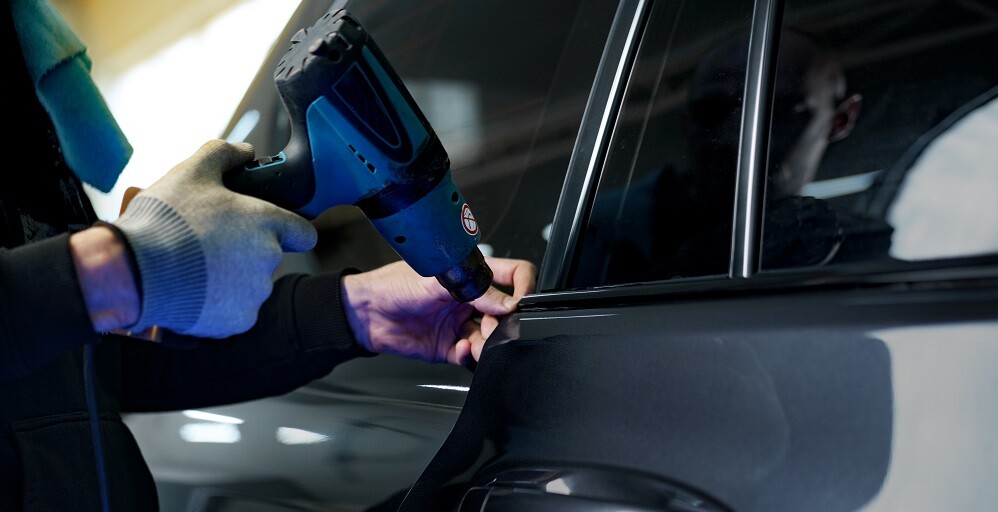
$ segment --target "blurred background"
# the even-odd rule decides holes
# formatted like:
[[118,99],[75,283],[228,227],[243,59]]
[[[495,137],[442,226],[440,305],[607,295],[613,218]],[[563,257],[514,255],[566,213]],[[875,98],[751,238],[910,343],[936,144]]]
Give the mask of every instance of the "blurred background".
[[117,217],[124,190],[131,186],[147,187],[173,166],[189,156],[207,139],[220,137],[268,53],[299,4],[300,0],[175,0],[168,2],[140,0],[50,0],[51,4],[66,18],[84,43],[93,62],[92,75],[134,149],[134,155],[113,190],[106,194],[91,188],[87,191],[99,216],[106,221]]

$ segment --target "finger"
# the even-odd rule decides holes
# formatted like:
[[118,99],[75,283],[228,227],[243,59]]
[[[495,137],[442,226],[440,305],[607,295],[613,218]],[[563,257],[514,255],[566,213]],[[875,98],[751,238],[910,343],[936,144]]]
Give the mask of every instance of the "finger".
[[493,286],[482,295],[470,303],[479,311],[486,314],[500,316],[507,314],[515,310],[518,299],[505,293]]
[[220,180],[223,173],[229,170],[252,160],[255,154],[254,147],[248,143],[240,143],[232,144],[220,139],[213,139],[204,143],[189,160],[195,163],[194,167],[199,169],[211,178]]
[[446,359],[448,363],[458,365],[465,365],[472,357],[471,343],[467,339],[462,339],[450,347],[447,354]]
[[471,356],[475,362],[479,361],[482,353],[484,349],[484,346],[486,339],[482,338],[480,342],[471,342],[470,347]]
[[487,338],[483,333],[481,325],[475,319],[469,319],[462,325],[462,341],[467,341],[469,345],[470,356],[477,362]]
[[476,362],[479,361],[486,342],[498,326],[499,320],[497,317],[490,315],[484,315],[481,320],[477,335],[477,337],[473,337],[469,340],[471,343],[471,355]]
[[473,337],[475,332],[479,330],[477,322],[473,319],[467,319],[456,330],[457,341],[445,349],[444,359],[451,364],[464,365],[470,361],[471,353],[471,341],[468,339]]
[[286,252],[303,252],[313,249],[317,242],[317,231],[313,224],[304,218],[296,214],[278,207],[270,206],[267,213],[272,216],[269,226],[277,236],[282,250]]
[[517,299],[534,291],[536,285],[537,273],[537,269],[535,265],[527,260],[489,257],[487,257],[486,261],[493,271],[494,277],[494,282],[503,285],[512,285],[514,290],[514,295]]
[[481,320],[480,329],[482,336],[486,339],[493,333],[498,326],[499,320],[496,316],[488,315],[484,315]]
[[502,258],[487,257],[486,261],[493,270],[493,279],[495,283],[513,286],[513,295],[511,296],[494,287],[490,287],[485,294],[471,303],[482,313],[500,316],[514,311],[520,298],[534,290],[536,283],[537,270],[534,264],[526,260]]
[[460,339],[470,339],[477,335],[480,335],[481,328],[477,320],[473,318],[466,319],[461,326],[459,331]]

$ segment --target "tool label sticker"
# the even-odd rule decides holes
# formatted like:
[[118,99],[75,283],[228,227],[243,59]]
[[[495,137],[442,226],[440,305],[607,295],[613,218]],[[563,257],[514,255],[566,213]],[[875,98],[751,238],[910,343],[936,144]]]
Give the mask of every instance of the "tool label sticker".
[[479,230],[479,226],[472,213],[469,205],[466,202],[462,207],[462,213],[461,211],[463,229],[470,235],[476,235]]

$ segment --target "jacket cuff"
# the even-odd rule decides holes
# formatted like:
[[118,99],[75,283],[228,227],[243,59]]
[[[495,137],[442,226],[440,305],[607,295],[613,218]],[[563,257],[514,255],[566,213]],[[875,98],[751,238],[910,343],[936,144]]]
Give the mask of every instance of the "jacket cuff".
[[13,350],[13,358],[19,361],[5,361],[3,365],[15,375],[24,375],[62,354],[88,343],[96,343],[100,337],[94,330],[77,280],[69,244],[69,234],[63,234],[9,251],[0,258],[0,282],[4,283],[0,295],[3,310],[0,314],[4,327],[5,343],[18,344]]
[[295,322],[298,327],[299,343],[305,353],[332,349],[351,357],[370,357],[378,354],[368,351],[359,345],[349,325],[340,294],[342,276],[359,273],[358,269],[348,268],[338,272],[313,276],[307,276],[300,279],[297,284],[294,296]]

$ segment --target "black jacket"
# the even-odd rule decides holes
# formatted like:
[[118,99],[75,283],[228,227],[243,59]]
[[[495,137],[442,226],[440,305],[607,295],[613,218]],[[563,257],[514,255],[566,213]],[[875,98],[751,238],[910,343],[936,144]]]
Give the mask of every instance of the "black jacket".
[[6,72],[0,75],[3,117],[9,123],[8,156],[0,173],[0,334],[0,511],[100,511],[105,500],[113,511],[155,511],[158,507],[153,479],[129,430],[120,417],[121,412],[164,411],[219,405],[282,394],[329,373],[338,363],[364,353],[351,336],[339,298],[339,274],[318,276],[292,275],[279,279],[253,330],[226,340],[204,340],[190,349],[169,348],[184,338],[167,332],[162,345],[135,339],[94,333],[76,280],[68,244],[69,233],[89,227],[98,220],[80,184],[62,158],[50,119],[38,102],[24,64],[7,1],[0,12],[0,34]]

